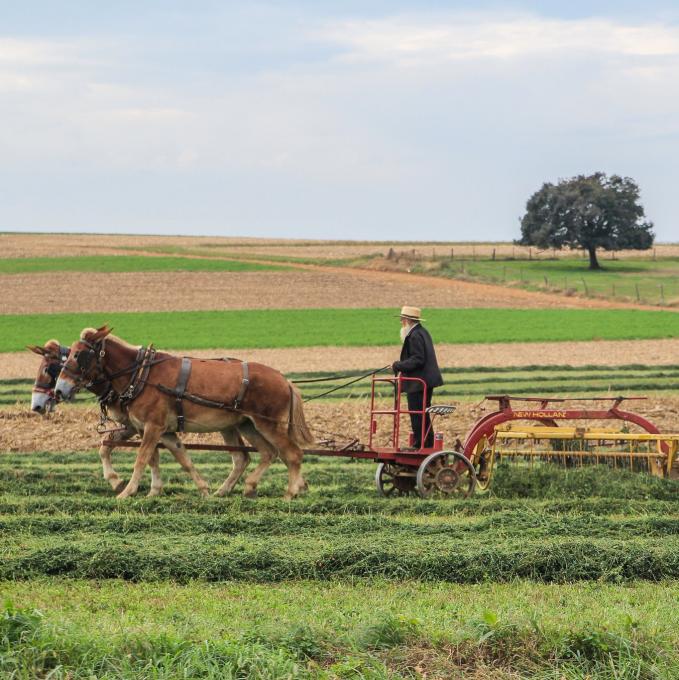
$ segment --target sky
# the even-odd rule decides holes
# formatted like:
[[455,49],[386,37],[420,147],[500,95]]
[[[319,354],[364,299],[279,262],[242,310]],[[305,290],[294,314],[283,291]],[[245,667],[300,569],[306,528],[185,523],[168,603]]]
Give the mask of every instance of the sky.
[[679,3],[661,0],[602,2],[449,2],[384,0],[234,2],[126,0],[114,2],[0,0],[0,230],[170,234],[378,240],[510,240],[519,237],[519,222],[529,196],[545,182],[598,171],[635,178],[658,241],[679,241]]

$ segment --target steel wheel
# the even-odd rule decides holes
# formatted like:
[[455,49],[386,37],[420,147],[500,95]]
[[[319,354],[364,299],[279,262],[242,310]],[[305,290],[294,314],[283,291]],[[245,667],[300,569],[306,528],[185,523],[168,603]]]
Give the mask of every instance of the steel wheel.
[[416,482],[415,475],[412,468],[386,463],[380,463],[377,467],[375,476],[375,480],[378,493],[383,497],[407,496],[414,492],[416,488]]
[[477,482],[477,490],[481,492],[486,492],[490,488],[494,466],[494,454],[492,442],[484,435],[475,447],[472,460]]
[[450,497],[467,498],[473,494],[477,483],[475,472],[471,463],[463,454],[456,452],[437,452],[429,455],[421,464],[416,475],[416,484],[418,492],[423,498],[439,496],[440,497]]

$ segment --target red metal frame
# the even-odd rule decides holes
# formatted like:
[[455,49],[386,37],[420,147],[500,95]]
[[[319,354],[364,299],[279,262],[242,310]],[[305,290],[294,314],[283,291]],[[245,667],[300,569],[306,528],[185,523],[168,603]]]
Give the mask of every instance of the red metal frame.
[[[514,397],[507,395],[493,396],[486,396],[486,400],[498,400],[498,409],[477,421],[466,438],[462,452],[469,460],[473,459],[475,448],[485,435],[488,440],[493,436],[497,425],[514,420],[523,420],[536,421],[549,426],[557,426],[558,420],[619,420],[632,423],[653,434],[658,434],[659,430],[654,424],[638,414],[621,410],[617,407],[625,400],[639,400],[645,397],[620,397],[610,398],[614,403],[608,410],[565,409],[549,408],[549,403],[562,403],[568,401],[602,401],[608,398],[574,398],[570,399],[533,397]],[[514,409],[511,404],[511,400],[529,402],[536,402],[540,404],[539,408]],[[664,442],[662,446],[664,453],[668,453],[667,446]]]
[[[393,427],[391,441],[393,451],[400,451],[400,420],[402,415],[420,414],[422,418],[420,437],[421,445],[419,451],[425,450],[423,444],[429,431],[425,429],[426,418],[427,388],[426,382],[422,379],[403,376],[399,373],[396,377],[380,378],[373,376],[371,387],[371,398],[369,440],[368,446],[373,449],[373,437],[376,432],[376,415],[389,415],[393,417]],[[403,386],[405,382],[421,383],[423,394],[423,406],[422,410],[401,409],[401,402],[403,391]],[[386,410],[375,408],[375,401],[376,383],[389,383],[394,385],[394,408]]]

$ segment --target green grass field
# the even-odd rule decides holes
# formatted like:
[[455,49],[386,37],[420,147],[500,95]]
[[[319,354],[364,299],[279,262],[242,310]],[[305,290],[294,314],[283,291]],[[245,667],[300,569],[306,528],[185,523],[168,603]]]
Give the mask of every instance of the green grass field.
[[48,272],[146,272],[215,271],[240,272],[249,271],[283,270],[287,268],[276,265],[265,265],[243,261],[219,259],[202,259],[183,257],[152,257],[135,255],[123,256],[85,256],[42,258],[22,258],[0,259],[0,274],[18,274]]
[[[500,467],[492,495],[461,501],[378,498],[372,488],[373,464],[310,458],[304,470],[311,486],[308,495],[289,504],[281,500],[287,474],[276,463],[261,483],[259,500],[199,498],[183,473],[163,453],[164,497],[117,503],[100,474],[96,453],[84,454],[0,454],[0,590],[6,605],[0,616],[0,676],[16,678],[385,678],[674,678],[679,670],[679,556],[679,516],[675,506],[679,483],[603,469],[564,471],[548,464],[534,469]],[[197,464],[214,488],[228,472],[229,463],[217,454],[195,454]],[[131,455],[120,451],[115,462],[125,476],[130,475]]]
[[[639,365],[575,367],[567,366],[534,366],[492,369],[487,367],[468,367],[442,370],[445,384],[436,390],[437,398],[448,397],[454,399],[477,398],[490,394],[505,394],[520,395],[541,394],[571,396],[606,395],[673,394],[679,392],[679,365],[669,364],[662,366],[643,366]],[[370,378],[365,378],[343,388],[351,378],[341,377],[334,380],[300,385],[304,398],[312,398],[329,390],[335,390],[324,399],[347,399],[370,395]],[[24,407],[30,402],[33,379],[10,379],[0,381],[0,406],[16,405]],[[305,380],[344,374],[325,372],[291,373],[287,376],[293,380]],[[94,396],[84,391],[78,395],[76,403],[89,404],[94,403]],[[350,375],[361,375],[358,371]]]
[[[470,279],[504,285],[508,284],[535,290],[550,290],[573,293],[583,296],[601,297],[613,300],[625,300],[657,305],[679,305],[679,258],[653,258],[614,260],[606,259],[606,254],[600,254],[601,271],[590,271],[586,260],[577,257],[571,258],[520,260],[462,259],[437,261],[438,267],[430,272],[447,277]],[[423,264],[414,265],[414,271],[425,269]]]
[[[133,344],[153,343],[163,349],[251,348],[282,347],[396,345],[393,309],[301,309],[297,310],[251,310],[129,313],[79,313],[0,315],[0,352],[21,351],[28,344],[41,344],[53,336],[65,343],[72,342],[84,327],[111,323],[116,333]],[[427,309],[427,326],[437,343],[478,343],[532,341],[569,341],[603,339],[643,339],[677,337],[679,333],[679,314],[672,312],[635,310],[529,309]]]

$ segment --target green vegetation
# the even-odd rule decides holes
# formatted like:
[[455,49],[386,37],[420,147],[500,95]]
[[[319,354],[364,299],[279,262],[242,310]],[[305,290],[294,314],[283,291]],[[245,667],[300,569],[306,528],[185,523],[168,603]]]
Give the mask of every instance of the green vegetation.
[[372,678],[458,677],[531,678],[671,678],[677,667],[676,639],[677,635],[676,583],[652,585],[640,583],[622,589],[603,584],[538,587],[526,582],[503,585],[462,586],[379,581],[319,584],[312,582],[258,585],[235,583],[213,585],[137,584],[46,579],[25,583],[7,583],[3,589],[13,599],[0,617],[0,673],[16,673],[15,677],[37,677],[104,678]]
[[[118,503],[101,477],[96,453],[84,454],[1,454],[0,464],[0,591],[6,603],[0,614],[0,677],[33,678],[189,678],[411,678],[418,677],[673,678],[678,672],[679,519],[675,505],[679,483],[605,469],[562,470],[552,466],[500,467],[492,495],[461,501],[425,501],[415,498],[380,499],[372,488],[373,464],[314,458],[307,461],[308,495],[289,504],[280,499],[287,475],[278,462],[261,483],[259,500],[199,498],[187,476],[163,453],[164,497]],[[229,462],[217,453],[195,453],[200,471],[216,486],[228,472]],[[125,476],[130,475],[132,455],[119,451],[115,462]]]
[[[447,368],[442,369],[445,385],[436,391],[437,398],[448,397],[454,399],[477,398],[490,394],[584,396],[658,394],[676,393],[679,389],[679,365],[647,366],[634,364],[619,366],[532,366],[499,368],[479,367]],[[302,381],[324,377],[347,376],[315,383],[300,383],[300,388],[305,398],[314,398],[333,389],[324,399],[343,399],[370,396],[370,378],[365,378],[344,387],[351,380],[350,375],[361,375],[360,371],[346,374],[331,372],[288,373],[287,378]],[[17,404],[24,406],[30,401],[33,381],[29,379],[0,380],[0,406]],[[95,400],[92,394],[83,391],[78,395],[76,403],[90,404]],[[377,391],[384,396],[391,392],[389,387],[383,387]]]
[[[56,337],[65,343],[76,338],[84,327],[111,324],[117,334],[130,342],[139,344],[152,342],[161,349],[242,348],[333,346],[375,346],[396,344],[393,331],[394,309],[324,309],[203,311],[180,312],[74,313],[11,315],[0,315],[0,352],[20,351],[28,344],[44,342],[46,337]],[[437,343],[477,343],[531,341],[569,341],[603,339],[644,339],[679,336],[679,315],[672,312],[636,310],[542,309],[485,309],[426,309],[427,325]]]
[[[606,259],[603,254],[599,261],[604,269],[593,271],[587,269],[587,261],[576,257],[552,259],[473,259],[440,259],[436,261],[437,269],[425,269],[430,273],[448,277],[468,279],[505,285],[513,285],[534,290],[544,290],[617,300],[624,300],[656,305],[679,306],[679,258],[640,258],[617,260]],[[425,270],[424,263],[413,264],[414,271]]]
[[83,256],[44,258],[20,258],[0,259],[0,274],[9,274],[47,272],[151,272],[166,271],[170,272],[187,271],[216,271],[239,272],[250,271],[283,270],[287,268],[274,265],[268,265],[224,259],[205,259],[182,257],[153,257],[134,255],[124,256],[112,255],[110,256]]

